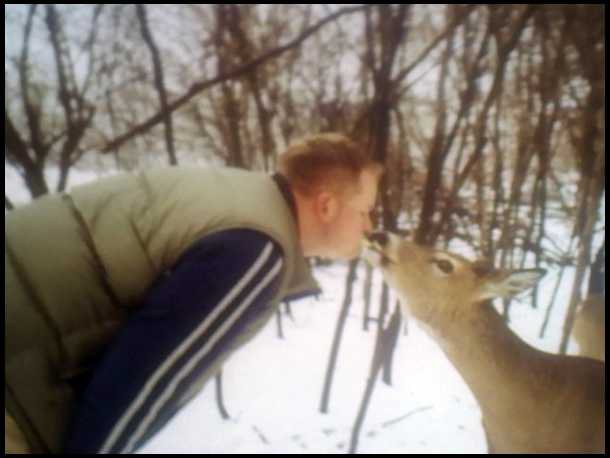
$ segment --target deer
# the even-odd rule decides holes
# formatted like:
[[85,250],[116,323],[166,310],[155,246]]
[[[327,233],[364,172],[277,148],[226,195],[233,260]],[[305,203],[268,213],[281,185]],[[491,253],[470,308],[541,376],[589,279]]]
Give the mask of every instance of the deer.
[[512,331],[492,305],[492,298],[514,296],[534,286],[546,272],[541,269],[497,269],[486,262],[471,262],[459,255],[415,244],[390,232],[375,232],[366,236],[362,257],[374,267],[380,269],[385,282],[397,293],[403,312],[414,318],[427,334],[437,343],[469,387],[479,405],[489,453],[572,453],[605,451],[605,417],[604,413],[605,363],[590,358],[546,353],[527,344]]
[[578,345],[579,349],[578,354],[600,360],[605,362],[605,295],[597,294],[591,294],[579,304],[572,330],[572,336]]

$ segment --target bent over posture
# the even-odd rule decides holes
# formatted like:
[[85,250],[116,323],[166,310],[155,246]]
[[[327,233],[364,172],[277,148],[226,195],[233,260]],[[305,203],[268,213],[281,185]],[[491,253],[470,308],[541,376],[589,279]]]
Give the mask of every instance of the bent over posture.
[[229,355],[262,328],[282,300],[312,294],[319,291],[304,257],[351,258],[358,254],[361,236],[372,227],[368,215],[374,204],[380,167],[369,160],[357,145],[338,133],[313,136],[291,146],[280,158],[280,172],[274,176],[229,168],[171,167],[115,176],[57,195],[46,196],[7,214],[5,229],[5,396],[5,452],[27,449],[36,452],[133,452],[148,440],[214,375]]

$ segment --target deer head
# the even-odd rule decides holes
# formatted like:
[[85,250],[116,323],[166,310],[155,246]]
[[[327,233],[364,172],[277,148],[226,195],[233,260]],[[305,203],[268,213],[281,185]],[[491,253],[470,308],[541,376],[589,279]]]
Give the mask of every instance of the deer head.
[[534,286],[545,273],[544,269],[523,269],[519,270],[497,269],[483,261],[471,262],[458,255],[412,243],[388,232],[378,232],[368,235],[363,256],[370,264],[381,269],[385,280],[400,296],[404,307],[418,318],[427,321],[428,316],[467,314],[470,308],[483,301],[498,297],[511,297]]

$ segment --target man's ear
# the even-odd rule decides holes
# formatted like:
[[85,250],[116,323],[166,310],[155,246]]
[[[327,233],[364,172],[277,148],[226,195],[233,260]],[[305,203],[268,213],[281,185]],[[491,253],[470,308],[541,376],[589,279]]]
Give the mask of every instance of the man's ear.
[[320,220],[324,223],[329,223],[333,221],[336,217],[338,213],[339,209],[339,204],[338,199],[336,195],[328,191],[322,191],[317,194],[315,201],[316,214]]

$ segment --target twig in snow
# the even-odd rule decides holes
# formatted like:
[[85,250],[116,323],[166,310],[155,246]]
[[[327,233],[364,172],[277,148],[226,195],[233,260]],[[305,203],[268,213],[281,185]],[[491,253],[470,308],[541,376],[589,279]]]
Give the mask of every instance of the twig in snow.
[[384,428],[390,426],[403,420],[417,413],[424,411],[429,410],[433,408],[433,406],[425,406],[414,410],[398,418],[382,423],[382,427]]
[[270,443],[262,433],[256,426],[252,425],[252,429],[256,432],[259,437],[264,444],[269,445]]

